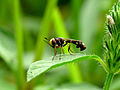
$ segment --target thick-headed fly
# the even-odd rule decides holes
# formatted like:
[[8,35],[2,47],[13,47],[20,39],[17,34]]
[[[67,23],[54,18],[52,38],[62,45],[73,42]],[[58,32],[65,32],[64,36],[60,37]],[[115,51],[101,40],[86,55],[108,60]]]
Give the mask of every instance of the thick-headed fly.
[[[53,38],[49,40],[50,39],[44,38],[50,42],[46,42],[53,48],[54,48],[54,55],[55,56],[51,59],[54,60],[54,57],[55,57],[57,52],[56,49],[57,48],[61,47],[60,48],[60,57],[61,57],[61,48],[64,55],[64,51],[63,47],[67,45],[68,44],[69,44],[68,47],[68,52],[71,54],[72,51],[70,47],[72,42],[74,44],[76,45],[76,48],[80,48],[80,51],[82,51],[86,49],[85,44],[82,42],[78,40],[76,40],[64,38],[58,37],[60,38]],[[60,58],[60,59],[61,59],[61,58]]]

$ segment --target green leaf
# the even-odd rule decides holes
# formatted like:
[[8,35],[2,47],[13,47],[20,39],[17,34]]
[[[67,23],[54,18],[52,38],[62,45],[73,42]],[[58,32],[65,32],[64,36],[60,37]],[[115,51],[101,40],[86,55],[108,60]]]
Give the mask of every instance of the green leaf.
[[8,30],[0,28],[0,56],[9,66],[13,68],[15,65],[13,65],[15,62],[16,52],[16,48],[15,39],[13,33]]
[[27,69],[28,69],[31,63],[33,62],[34,58],[34,52],[32,51],[30,52],[24,52],[24,58],[23,56],[24,60],[24,68]]
[[100,57],[96,55],[86,55],[78,53],[74,53],[73,55],[65,54],[64,53],[61,57],[61,60],[59,60],[59,56],[60,57],[58,54],[52,62],[52,57],[50,57],[50,58],[38,61],[31,64],[27,73],[27,81],[29,81],[39,75],[43,73],[48,71],[49,70],[50,70],[59,66],[65,65],[69,63],[75,62],[83,60],[95,59],[99,61],[101,63],[105,70],[107,70],[107,67],[106,66]]

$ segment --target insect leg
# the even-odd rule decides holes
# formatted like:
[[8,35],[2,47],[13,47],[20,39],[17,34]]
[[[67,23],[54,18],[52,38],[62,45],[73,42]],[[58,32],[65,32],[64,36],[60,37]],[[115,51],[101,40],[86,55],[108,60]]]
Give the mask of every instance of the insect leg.
[[72,55],[70,52],[71,51],[70,47],[71,45],[69,43],[68,50],[69,54]]
[[63,47],[60,47],[60,55],[59,60],[61,60],[61,48]]
[[67,40],[66,42],[63,46],[63,47],[67,45],[68,44]]
[[74,52],[70,49],[70,50],[72,53]]
[[65,54],[64,51],[63,47],[61,47],[62,49],[63,54]]
[[56,46],[54,48],[54,55],[52,59],[53,60],[54,60],[54,56],[55,57],[57,53]]

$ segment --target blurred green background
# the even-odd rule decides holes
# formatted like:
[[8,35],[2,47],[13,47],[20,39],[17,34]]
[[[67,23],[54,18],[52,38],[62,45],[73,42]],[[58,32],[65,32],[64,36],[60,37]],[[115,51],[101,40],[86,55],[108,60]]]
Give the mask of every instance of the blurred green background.
[[[103,42],[102,42],[104,35],[106,14],[108,14],[114,3],[114,0],[56,0],[0,0],[0,90],[25,90],[23,89],[30,90],[93,90],[97,90],[102,89],[105,79],[106,74],[105,72],[98,62],[92,60],[88,61],[84,61],[77,63],[70,64],[69,66],[64,66],[54,69],[43,74],[28,83],[26,81],[26,73],[29,67],[32,62],[46,58],[54,55],[54,50],[44,42],[44,36],[50,39],[54,37],[55,38],[60,37],[73,39],[80,40],[85,43],[87,49],[82,53],[89,54],[98,54],[102,59],[104,55]],[[119,75],[114,78],[111,88],[113,90],[120,90],[120,77]],[[73,46],[73,51],[80,53],[80,51]]]

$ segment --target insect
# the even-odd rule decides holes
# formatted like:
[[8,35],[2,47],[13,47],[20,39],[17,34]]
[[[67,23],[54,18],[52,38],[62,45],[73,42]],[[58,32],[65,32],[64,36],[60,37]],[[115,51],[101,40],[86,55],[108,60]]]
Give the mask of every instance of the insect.
[[[47,42],[52,48],[54,48],[54,55],[52,59],[53,61],[55,56],[56,56],[57,52],[56,48],[60,48],[60,57],[61,57],[61,48],[64,55],[64,51],[63,47],[67,45],[68,44],[69,44],[68,47],[68,53],[69,51],[70,55],[72,55],[71,52],[72,54],[71,45],[72,42],[75,46],[76,44],[76,48],[80,48],[80,51],[82,51],[86,49],[85,44],[82,42],[78,40],[70,39],[58,37],[59,38],[54,38],[50,39],[50,40],[45,37],[46,40],[48,40],[46,41],[44,42]],[[47,41],[50,41],[48,43]],[[60,59],[62,58],[60,58],[58,58]]]

